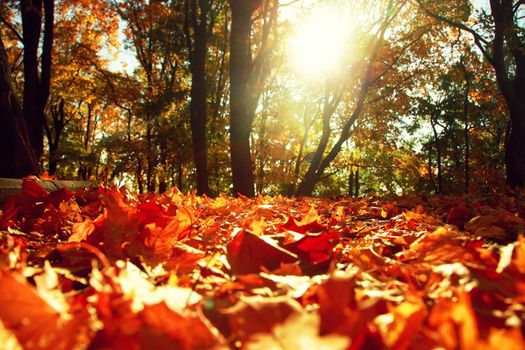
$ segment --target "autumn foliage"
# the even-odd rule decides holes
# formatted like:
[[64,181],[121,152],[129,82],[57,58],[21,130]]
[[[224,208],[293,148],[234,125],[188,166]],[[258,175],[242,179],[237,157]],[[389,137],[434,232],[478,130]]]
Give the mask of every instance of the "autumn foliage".
[[3,203],[0,218],[0,342],[9,349],[205,349],[224,348],[269,349],[524,349],[525,241],[523,237],[525,207],[520,193],[460,198],[410,197],[382,200],[373,198],[291,199],[282,197],[234,198],[227,197],[209,198],[182,194],[175,189],[163,195],[136,195],[122,190],[99,187],[74,193],[64,190],[48,193],[34,180],[25,178],[23,192]]

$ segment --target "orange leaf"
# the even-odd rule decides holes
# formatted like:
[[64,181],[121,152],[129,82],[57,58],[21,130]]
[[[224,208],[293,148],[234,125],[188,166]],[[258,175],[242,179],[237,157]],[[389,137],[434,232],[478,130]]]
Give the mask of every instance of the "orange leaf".
[[0,270],[0,284],[2,288],[0,295],[0,319],[6,328],[12,331],[22,346],[26,349],[70,349],[75,348],[81,338],[85,336],[88,330],[87,313],[83,312],[78,315],[73,315],[72,320],[67,320],[67,315],[61,315],[39,296],[34,287],[26,283],[22,276]]
[[286,250],[270,243],[251,233],[241,229],[227,247],[227,257],[234,274],[244,274],[257,273],[261,271],[261,266],[271,271],[279,268],[282,263],[291,263],[297,261],[297,256]]

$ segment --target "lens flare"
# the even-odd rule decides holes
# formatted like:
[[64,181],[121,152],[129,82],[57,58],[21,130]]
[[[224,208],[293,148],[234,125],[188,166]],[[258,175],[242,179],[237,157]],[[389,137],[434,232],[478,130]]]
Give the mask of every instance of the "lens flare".
[[290,62],[296,72],[301,75],[307,78],[317,78],[336,75],[342,68],[344,57],[348,49],[349,33],[351,29],[350,21],[340,9],[333,7],[327,7],[320,10],[317,10],[303,22],[299,24],[289,42],[289,54]]

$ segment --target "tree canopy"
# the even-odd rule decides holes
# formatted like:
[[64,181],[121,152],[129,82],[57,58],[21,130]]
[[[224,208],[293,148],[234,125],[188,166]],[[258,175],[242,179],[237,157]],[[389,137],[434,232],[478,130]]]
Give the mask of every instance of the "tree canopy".
[[47,172],[60,178],[82,178],[128,186],[142,192],[163,192],[172,187],[207,195],[230,194],[340,195],[344,194],[432,192],[451,193],[492,190],[507,184],[518,188],[525,184],[525,119],[523,70],[523,3],[518,1],[409,1],[405,0],[311,1],[252,0],[248,1],[61,1],[42,0],[25,9],[25,2],[5,1],[0,6],[2,89],[2,122],[8,131],[4,143],[3,176],[17,177]]

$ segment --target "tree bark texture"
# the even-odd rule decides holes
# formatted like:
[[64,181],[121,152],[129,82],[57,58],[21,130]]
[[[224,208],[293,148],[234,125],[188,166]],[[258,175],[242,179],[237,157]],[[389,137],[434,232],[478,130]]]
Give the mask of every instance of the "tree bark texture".
[[26,124],[20,104],[16,96],[12,85],[10,67],[3,42],[0,37],[0,151],[0,177],[15,178],[19,178],[38,173],[38,163],[32,150]]
[[[36,158],[40,159],[43,153],[43,145],[45,114],[45,108],[48,100],[50,89],[51,70],[54,24],[54,0],[20,0],[21,8],[24,52],[23,56],[24,68],[24,80],[23,111],[27,126],[29,138]],[[39,71],[39,57],[38,52],[42,31],[42,16],[44,16],[44,30],[42,44],[41,62]]]
[[190,61],[190,69],[192,74],[191,89],[190,120],[192,135],[193,151],[193,155],[197,176],[197,193],[201,195],[205,194],[210,196],[207,151],[207,139],[206,135],[207,113],[206,67],[207,53],[208,31],[208,14],[211,8],[211,0],[185,0],[185,31]]
[[[495,33],[492,45],[493,57],[493,64],[495,69],[498,85],[507,103],[510,117],[510,133],[505,153],[507,184],[512,187],[525,187],[525,50],[525,45],[519,35],[512,0],[491,0],[490,4],[495,27]],[[506,62],[506,53],[508,49],[515,64],[515,77],[511,78]],[[504,47],[506,42],[509,47]]]
[[249,84],[252,67],[252,63],[250,43],[251,23],[252,15],[260,4],[260,0],[230,0],[232,16],[231,36],[230,75],[230,147],[234,194],[240,194],[248,196],[255,196],[254,185],[253,163],[250,148],[250,135],[254,119],[253,98]]

